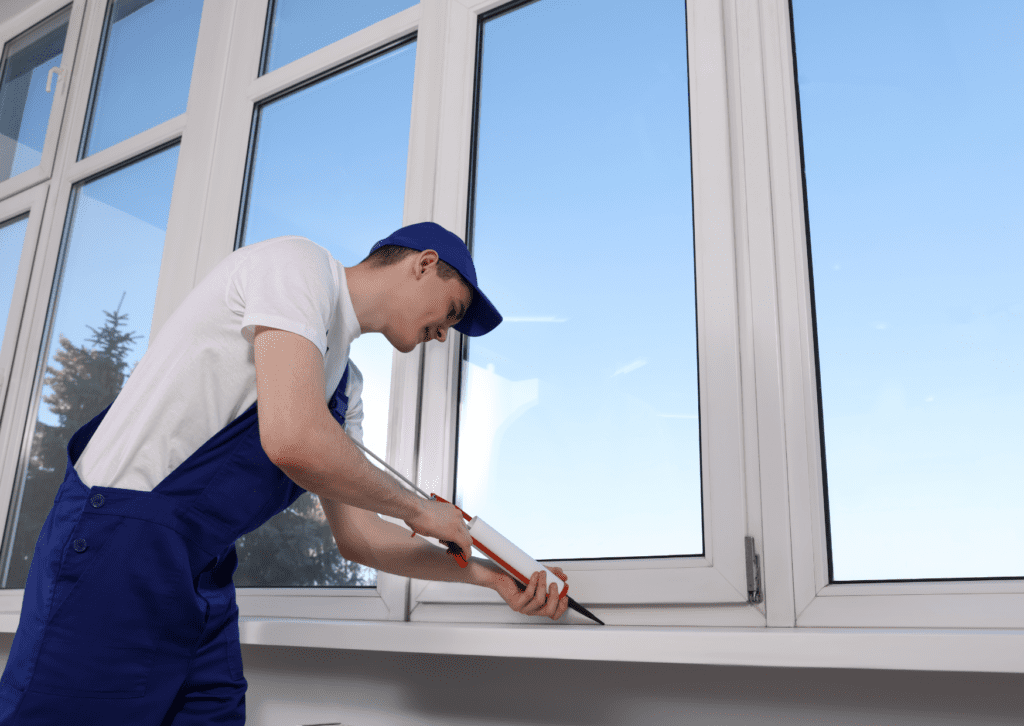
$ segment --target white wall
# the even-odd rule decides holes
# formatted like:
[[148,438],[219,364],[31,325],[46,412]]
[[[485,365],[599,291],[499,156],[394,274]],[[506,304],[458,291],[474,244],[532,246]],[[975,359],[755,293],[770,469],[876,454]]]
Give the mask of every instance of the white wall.
[[981,726],[1024,723],[1024,675],[850,670],[787,669],[492,658],[261,646],[242,646],[249,686],[247,722],[253,726],[291,726],[339,722],[345,726],[421,725],[442,726],[539,725],[580,726],[681,724],[727,726],[753,724],[828,724],[832,726]]

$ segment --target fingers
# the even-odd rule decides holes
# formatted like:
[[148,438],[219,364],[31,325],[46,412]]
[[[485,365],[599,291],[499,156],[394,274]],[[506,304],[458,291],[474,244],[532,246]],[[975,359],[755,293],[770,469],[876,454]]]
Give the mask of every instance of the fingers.
[[458,508],[447,502],[424,502],[424,508],[421,513],[414,518],[406,520],[406,524],[413,530],[413,537],[417,534],[427,537],[431,537],[443,542],[452,542],[461,548],[467,559],[471,556],[472,548],[472,539],[462,513]]
[[453,506],[455,505],[449,505],[454,509],[458,519],[458,529],[460,537],[454,540],[462,549],[465,555],[468,559],[472,551],[472,538],[469,532],[468,526],[462,516],[462,512]]
[[[539,615],[548,617],[557,621],[568,609],[568,598],[559,598],[563,586],[560,581],[546,586],[546,574],[542,571],[534,572],[526,585],[520,585],[509,575],[503,573],[501,579],[502,585],[496,589],[513,611],[528,615]],[[565,574],[552,566],[551,570],[557,575]]]
[[526,587],[510,604],[514,611],[529,615],[543,615],[557,620],[567,607],[567,599],[558,597],[561,587],[559,583],[553,582],[549,585],[546,584],[546,572],[540,571],[534,573]]
[[472,539],[462,513],[459,509],[452,504],[447,502],[440,502],[440,506],[444,507],[444,515],[447,520],[446,524],[451,536],[441,539],[447,539],[453,542],[461,548],[467,559],[468,559],[472,551]]
[[523,591],[518,594],[510,604],[516,612],[532,615],[542,608],[546,597],[546,591],[542,585],[542,581],[545,577],[544,572],[535,572],[531,577]]

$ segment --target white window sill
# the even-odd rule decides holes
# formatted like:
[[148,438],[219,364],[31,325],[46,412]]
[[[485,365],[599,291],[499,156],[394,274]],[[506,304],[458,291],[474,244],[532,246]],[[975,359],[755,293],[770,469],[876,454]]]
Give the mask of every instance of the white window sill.
[[[239,622],[241,642],[246,644],[504,657],[771,667],[838,668],[939,671],[1024,673],[1024,630],[972,629],[797,628],[725,628],[645,626],[452,624],[444,623],[241,617]],[[0,612],[0,632],[15,633],[19,617],[18,612]]]
[[241,617],[239,624],[242,642],[248,644],[506,657],[721,665],[1024,673],[1024,630],[934,629],[736,628],[613,626],[568,626],[339,621]]

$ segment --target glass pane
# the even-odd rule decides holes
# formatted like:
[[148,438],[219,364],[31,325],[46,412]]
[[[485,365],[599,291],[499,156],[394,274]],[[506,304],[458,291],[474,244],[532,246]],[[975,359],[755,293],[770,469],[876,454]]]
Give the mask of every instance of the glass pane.
[[[49,313],[50,334],[45,345],[45,372],[28,461],[22,461],[14,493],[5,544],[4,587],[17,589],[25,586],[31,556],[44,521],[66,472],[68,442],[74,433],[112,402],[147,348],[178,152],[176,145],[92,181],[74,187],[66,236],[63,242],[63,264]],[[113,359],[97,352],[98,336],[106,331],[135,335]]]
[[[416,44],[412,43],[265,105],[258,111],[258,131],[250,175],[250,189],[242,233],[242,245],[284,235],[301,235],[328,249],[344,266],[354,266],[366,256],[374,243],[402,226]],[[296,567],[292,579],[269,581],[257,558],[246,553],[257,537],[271,540],[264,546],[280,552],[282,537],[294,542],[301,537],[297,532],[282,533],[296,519],[285,512],[238,542],[239,565],[234,578],[237,586],[376,585],[376,571],[343,560],[332,546],[334,574],[328,571],[315,582]],[[364,444],[380,456],[385,454],[393,348],[382,335],[366,335],[355,340],[349,355],[364,375]],[[310,547],[333,540],[315,495],[305,493],[291,509],[320,521],[319,531],[310,530]],[[297,544],[293,550],[297,562],[305,562],[310,557]]]
[[[15,282],[18,271],[28,225],[28,215],[21,218],[0,223],[0,335],[4,334],[9,313],[11,308]],[[0,388],[0,403],[2,403],[4,391]],[[0,350],[4,341],[0,338]]]
[[201,0],[110,0],[102,49],[80,156],[84,158],[181,114],[186,108],[203,4]]
[[588,2],[585,12],[572,0],[543,0],[485,22],[482,49],[473,246],[479,279],[506,320],[492,334],[468,341],[462,376],[457,465],[457,500],[470,514],[480,516],[535,557],[556,559],[682,555],[703,553],[688,105],[684,4],[670,0]]
[[821,4],[810,0],[793,0],[793,5],[814,282],[833,576],[836,581],[1024,576],[1019,553],[1024,546],[1024,424],[1019,413],[1024,407],[1024,296],[1022,292],[1024,213],[1024,53],[1024,4],[983,0],[968,4],[872,1]]
[[338,0],[328,3],[317,0],[273,0],[271,8],[262,73],[267,73],[408,8],[417,4],[417,0]]
[[[0,181],[6,180],[38,165],[41,159],[54,93],[46,90],[48,76],[51,68],[60,67],[70,12],[70,8],[55,15],[8,43],[4,51],[0,81]],[[58,79],[54,73],[53,82]]]

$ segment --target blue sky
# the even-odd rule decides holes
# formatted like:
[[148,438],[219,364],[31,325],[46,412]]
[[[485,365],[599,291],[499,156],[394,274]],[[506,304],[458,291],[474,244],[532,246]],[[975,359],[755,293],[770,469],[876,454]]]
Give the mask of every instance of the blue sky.
[[[1022,265],[1024,129],[1024,6],[1014,2],[929,2],[832,4],[793,0],[814,272],[834,565],[837,580],[1018,575],[1022,515],[1024,307],[1019,294]],[[602,0],[543,0],[490,22],[485,31],[474,250],[481,281],[507,322],[469,347],[457,493],[462,503],[539,558],[698,554],[702,548],[688,119],[682,3],[666,0],[618,4]],[[282,234],[308,235],[348,266],[402,222],[415,43],[269,105],[263,110],[245,243]],[[86,186],[78,208],[63,291],[55,329],[81,344],[126,291],[129,327],[148,335],[177,151],[173,148]],[[183,110],[194,40],[182,20],[164,87],[178,89],[124,105],[109,129],[93,137],[102,146]],[[367,444],[383,455],[391,352],[382,337],[365,336],[352,349],[367,378]],[[309,30],[307,3],[295,3],[274,29],[279,63],[366,23],[340,16]],[[163,24],[139,23],[122,40],[143,47]]]
[[[692,226],[684,14],[682,3],[540,2],[492,20],[484,28],[474,250],[479,277],[508,322],[468,346],[472,375],[462,411],[457,494],[463,505],[538,558],[563,558],[695,554],[702,553]],[[480,386],[504,388],[513,400],[524,382],[533,382],[535,398],[514,408],[503,421],[490,421],[490,412],[473,405]],[[489,451],[478,444],[483,420],[495,434]],[[491,454],[487,467],[476,460]]]

